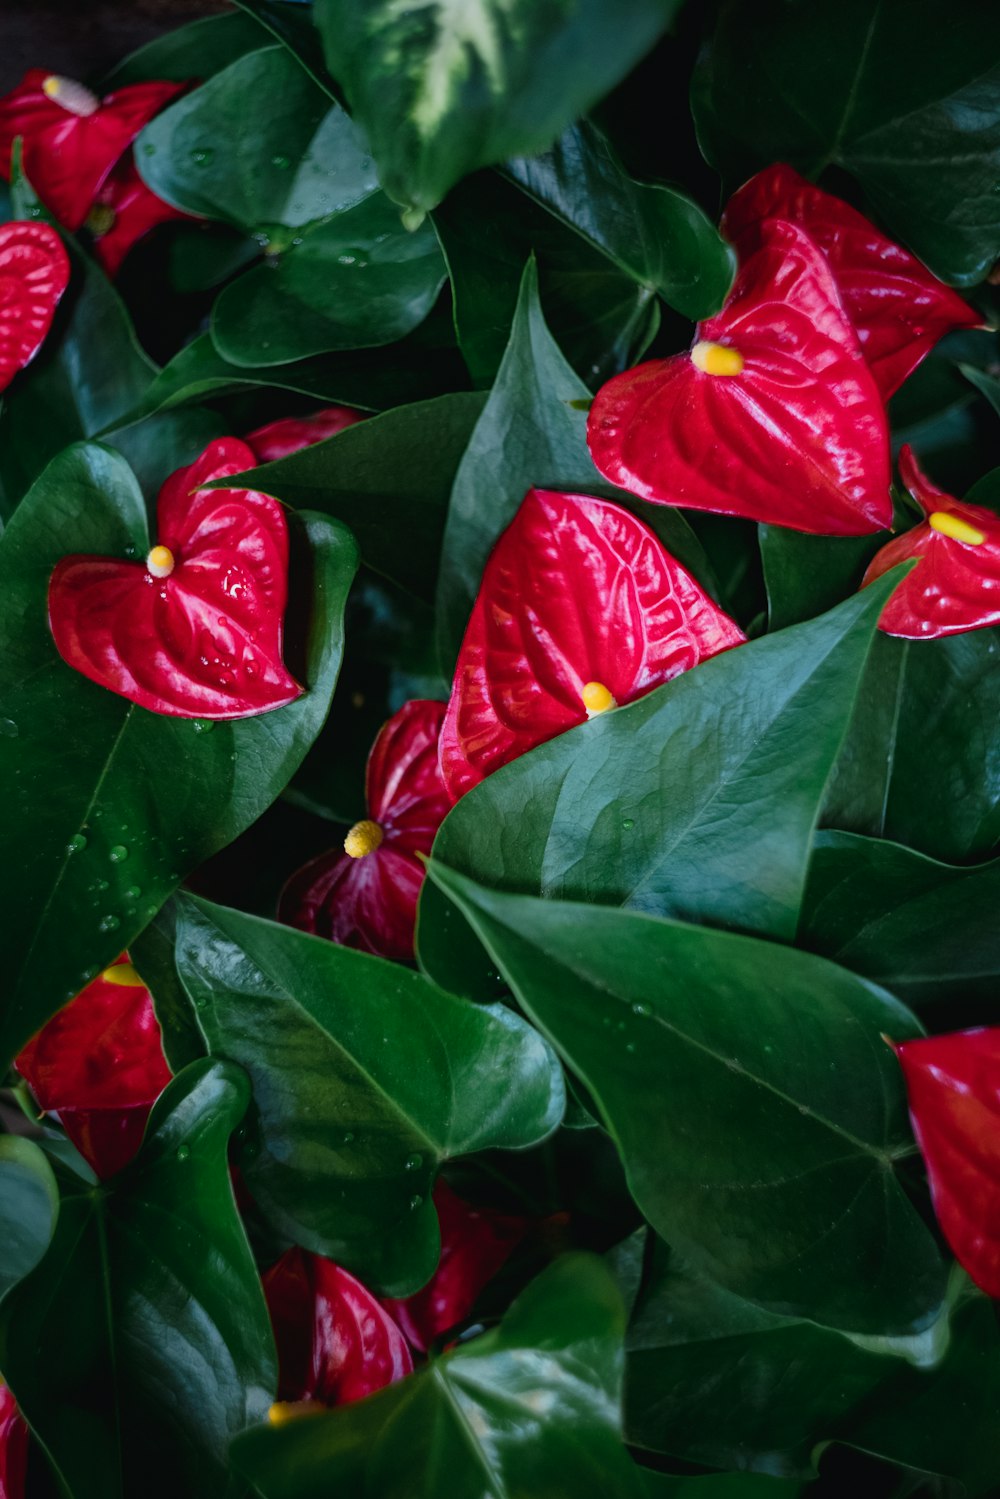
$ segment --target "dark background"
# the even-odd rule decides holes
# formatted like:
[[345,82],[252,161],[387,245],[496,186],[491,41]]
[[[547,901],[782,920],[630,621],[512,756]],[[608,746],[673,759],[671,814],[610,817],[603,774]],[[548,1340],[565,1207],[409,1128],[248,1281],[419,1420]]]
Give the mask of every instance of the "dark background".
[[39,67],[83,80],[99,76],[139,46],[185,22],[230,9],[229,0],[0,0],[0,94],[9,91],[30,67]]

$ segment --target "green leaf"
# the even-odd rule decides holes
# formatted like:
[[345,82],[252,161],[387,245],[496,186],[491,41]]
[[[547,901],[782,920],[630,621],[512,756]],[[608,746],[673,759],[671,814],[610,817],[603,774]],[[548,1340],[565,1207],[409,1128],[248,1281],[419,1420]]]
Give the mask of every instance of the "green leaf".
[[772,632],[814,617],[830,609],[857,591],[869,562],[888,538],[888,533],[849,538],[806,535],[775,526],[763,524],[758,527],[760,549],[768,598],[768,628]]
[[291,55],[330,96],[336,98],[330,78],[324,65],[321,41],[312,20],[311,8],[301,0],[233,0],[237,5],[255,19],[259,26],[285,46]]
[[231,13],[206,17],[169,31],[135,50],[103,78],[100,88],[102,94],[152,79],[186,82],[195,78],[203,82],[246,53],[259,50],[263,42],[259,25],[247,16]]
[[653,44],[677,10],[676,0],[620,0],[612,9],[598,0],[573,0],[550,8],[522,0],[475,0],[462,6],[401,0],[317,0],[316,15],[330,72],[343,85],[353,111],[370,136],[384,190],[416,215],[435,206],[464,175],[514,155],[525,155],[547,148],[558,133],[618,83]]
[[966,330],[945,336],[891,400],[888,408],[894,453],[908,443],[919,456],[922,467],[933,476],[935,482],[952,494],[962,495],[995,457],[996,426],[985,385],[979,394],[966,374],[971,367],[985,380],[985,370],[996,363],[998,351],[997,335],[981,330]]
[[1000,170],[1000,115],[995,104],[1000,72],[1000,10],[973,0],[818,0],[790,5],[786,0],[726,0],[695,75],[693,104],[703,150],[732,186],[773,161],[787,161],[812,178],[832,164],[852,173],[891,232],[914,250],[939,275],[961,286],[982,280],[1000,254],[1000,202],[994,189]]
[[411,232],[401,228],[397,211],[383,193],[375,193],[295,236],[283,254],[251,269],[225,288],[213,306],[211,330],[214,343],[224,358],[238,365],[276,365],[322,353],[387,345],[411,332],[430,313],[445,278],[445,266],[435,233],[428,223]]
[[565,359],[550,334],[538,301],[537,271],[533,260],[525,266],[509,342],[492,390],[455,475],[443,541],[437,601],[438,649],[443,667],[450,668],[456,656],[489,554],[531,487],[610,495],[622,502],[657,533],[668,549],[696,573],[706,569],[704,554],[683,517],[671,507],[648,505],[605,484],[594,466],[586,442],[588,390]]
[[441,1248],[431,1192],[439,1166],[447,1159],[485,1149],[534,1145],[556,1128],[564,1109],[563,1075],[554,1054],[526,1022],[501,1005],[480,1008],[445,993],[421,976],[397,964],[191,897],[177,898],[177,968],[211,1053],[239,1064],[250,1076],[255,1106],[240,1159],[249,1190],[278,1232],[352,1270],[387,1295],[408,1295],[431,1278]]
[[[293,530],[292,607],[287,623],[289,665],[309,689],[295,704],[255,718],[208,724],[151,713],[92,683],[60,660],[47,627],[46,592],[51,569],[64,554],[145,555],[149,544],[143,498],[123,458],[97,445],[76,445],[54,459],[15,514],[0,542],[0,594],[5,600],[0,642],[0,780],[11,788],[3,833],[2,898],[9,929],[4,958],[7,983],[0,1023],[0,1063],[10,1057],[46,1020],[141,931],[186,873],[235,838],[273,801],[300,763],[328,713],[342,653],[342,610],[358,558],[350,534],[321,516],[302,516]],[[110,858],[120,845],[128,854]]]
[[879,1039],[883,1031],[901,1039],[921,1033],[915,1018],[890,994],[820,958],[768,942],[603,907],[506,895],[483,888],[433,861],[429,872],[471,923],[526,1012],[589,1091],[621,1154],[635,1202],[656,1231],[718,1284],[773,1311],[865,1334],[898,1335],[920,1330],[934,1318],[944,1292],[943,1267],[935,1243],[893,1174],[894,1162],[912,1151],[903,1083],[892,1050]]
[[140,1155],[132,1165],[102,1186],[76,1189],[64,1196],[55,1238],[38,1267],[0,1302],[0,1364],[23,1413],[72,1499],[117,1499],[150,1492],[214,1499],[225,1489],[229,1438],[265,1416],[276,1380],[273,1344],[260,1282],[232,1196],[226,1157],[227,1139],[246,1108],[249,1090],[239,1070],[203,1061],[184,1071],[167,1089],[153,1109]]
[[917,1009],[932,1003],[995,999],[1000,978],[1000,934],[994,917],[1000,903],[1000,860],[969,868],[944,864],[894,843],[834,831],[817,835],[797,942],[888,988]]
[[47,1250],[55,1231],[59,1212],[59,1192],[52,1169],[43,1151],[33,1141],[13,1135],[0,1137],[0,1298],[35,1268]]
[[434,1361],[423,1370],[357,1404],[282,1428],[249,1432],[234,1444],[233,1462],[265,1499],[327,1499],[334,1493],[365,1499],[518,1499],[530,1495],[600,1494],[603,1499],[642,1499],[642,1478],[621,1444],[619,1407],[625,1310],[610,1275],[597,1259],[578,1254],[563,1256],[529,1285],[509,1310],[499,1328]]
[[626,173],[608,139],[593,122],[583,121],[569,128],[546,154],[507,162],[506,171],[522,188],[643,286],[657,293],[686,317],[697,320],[718,312],[732,284],[736,256],[700,207],[675,188],[638,183]]
[[982,370],[968,364],[963,364],[959,367],[962,374],[989,402],[995,412],[1000,415],[1000,379],[986,370]]
[[912,641],[878,635],[860,687],[856,711],[824,805],[824,825],[907,844],[932,857],[953,862],[988,854],[1000,837],[1000,636],[995,629],[983,629],[940,640]]
[[306,505],[337,516],[352,528],[366,564],[424,601],[433,601],[446,509],[454,475],[485,400],[481,394],[457,393],[400,407],[348,428],[324,442],[253,470],[253,484],[290,505]]
[[[435,842],[434,857],[494,888],[591,901],[754,931],[791,940],[796,930],[814,829],[829,776],[842,744],[878,616],[895,578],[857,594],[825,616],[714,657],[629,705],[559,736],[496,772],[462,798],[445,820]],[[421,964],[438,982],[459,992],[490,993],[480,959],[433,887],[424,886],[417,940]]]

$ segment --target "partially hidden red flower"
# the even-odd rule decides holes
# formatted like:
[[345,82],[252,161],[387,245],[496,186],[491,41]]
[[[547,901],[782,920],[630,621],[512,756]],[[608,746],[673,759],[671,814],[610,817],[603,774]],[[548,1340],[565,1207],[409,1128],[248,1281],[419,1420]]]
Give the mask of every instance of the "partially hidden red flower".
[[922,1038],[895,1045],[908,1091],[911,1123],[926,1164],[934,1208],[942,1230],[957,1259],[979,1287],[992,1297],[1000,1297],[1000,1028],[993,1027]]
[[24,1499],[26,1481],[28,1428],[20,1415],[11,1390],[0,1379],[0,1499]]
[[809,233],[827,257],[848,314],[857,333],[863,353],[884,400],[888,400],[939,339],[953,329],[983,327],[983,316],[931,273],[915,256],[882,234],[867,218],[842,200],[814,186],[788,165],[776,164],[753,176],[730,200],[722,220],[722,230],[735,244],[742,258],[753,252],[763,220],[778,218],[798,225]]
[[363,1398],[408,1375],[413,1369],[412,1356],[403,1334],[375,1297],[353,1276],[327,1259],[296,1247],[286,1252],[262,1279],[276,1343],[279,1363],[278,1408],[272,1408],[272,1420],[279,1421],[289,1412],[281,1406],[315,1401],[323,1406],[343,1405]]
[[919,467],[909,445],[900,452],[900,470],[903,481],[925,513],[925,521],[892,540],[875,555],[863,579],[863,587],[900,562],[917,559],[918,563],[896,588],[880,616],[879,627],[888,634],[917,639],[934,639],[1000,623],[1000,518],[990,509],[959,501],[933,485]]
[[437,829],[452,804],[440,771],[438,745],[445,704],[429,700],[413,700],[405,704],[380,730],[369,756],[367,770],[368,817],[351,828],[343,846],[319,855],[291,877],[282,894],[278,915],[285,923],[351,947],[401,961],[412,960],[417,900],[425,871],[418,854],[429,854]]
[[47,336],[58,304],[68,284],[70,272],[68,257],[57,232],[44,223],[15,221],[0,226],[0,392],[7,387],[15,375],[33,359]]
[[721,313],[699,324],[691,352],[645,363],[614,377],[597,392],[588,421],[588,440],[596,468],[611,481],[649,500],[745,517],[815,534],[858,535],[888,527],[892,518],[888,430],[883,404],[823,252],[802,228],[774,218],[761,224]]
[[286,670],[281,657],[283,615],[287,598],[288,542],[285,515],[277,500],[251,489],[204,489],[212,479],[225,478],[256,466],[252,451],[237,439],[214,440],[193,464],[174,473],[161,488],[158,503],[159,542],[143,562],[84,555],[67,556],[57,564],[49,584],[49,623],[62,659],[90,679],[151,711],[183,717],[214,719],[243,718],[287,705],[304,691]]
[[153,81],[129,85],[101,99],[75,81],[37,69],[28,70],[20,84],[0,100],[0,175],[9,180],[13,145],[17,136],[23,139],[22,165],[29,182],[55,217],[70,230],[80,229],[103,182],[145,124],[187,85],[170,81]]
[[48,1022],[23,1049],[14,1062],[44,1111],[56,1114],[70,1139],[101,1179],[115,1174],[133,1158],[141,1142],[150,1108],[171,1078],[150,994],[125,953]]
[[304,417],[280,419],[265,425],[248,434],[244,440],[251,448],[260,463],[278,460],[331,437],[348,427],[364,419],[365,413],[343,406],[330,406]]
[[459,654],[452,693],[441,733],[441,768],[455,800],[497,768],[539,744],[605,710],[628,703],[708,657],[744,641],[743,632],[712,601],[642,522],[618,505],[590,497],[532,489],[491,553]]
[[455,1328],[469,1316],[483,1288],[493,1279],[531,1227],[529,1219],[501,1214],[486,1208],[474,1208],[457,1195],[442,1178],[435,1184],[433,1198],[440,1226],[441,1252],[438,1266],[430,1282],[419,1293],[402,1300],[387,1299],[383,1303],[414,1349],[424,1353],[441,1336]]
[[139,240],[160,224],[173,221],[191,221],[191,217],[161,199],[147,187],[139,175],[130,152],[119,161],[103,184],[89,213],[86,222],[94,238],[94,254],[110,278],[115,277],[128,253]]

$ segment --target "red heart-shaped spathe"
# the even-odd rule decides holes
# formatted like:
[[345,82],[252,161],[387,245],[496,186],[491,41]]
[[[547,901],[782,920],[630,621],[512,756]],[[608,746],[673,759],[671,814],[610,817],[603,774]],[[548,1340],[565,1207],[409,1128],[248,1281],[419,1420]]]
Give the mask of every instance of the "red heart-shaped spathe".
[[410,1373],[414,1365],[406,1340],[387,1312],[357,1279],[327,1259],[296,1247],[287,1251],[262,1280],[276,1342],[279,1362],[278,1399],[282,1402],[314,1401],[330,1407],[359,1400]]
[[[613,704],[624,705],[711,655],[745,641],[742,631],[710,599],[645,525],[621,507],[600,499],[531,489],[490,556],[458,657],[453,688],[441,734],[441,767],[454,799],[500,766]],[[587,686],[605,688],[589,709],[583,697]]]
[[259,428],[247,435],[244,440],[251,447],[259,463],[278,460],[331,437],[348,427],[364,419],[365,413],[341,406],[330,406],[304,417],[280,419]]
[[195,463],[168,478],[158,500],[159,545],[168,549],[173,564],[168,576],[155,576],[149,561],[159,549],[155,547],[145,563],[78,555],[65,558],[55,568],[49,586],[49,620],[55,644],[65,661],[90,679],[149,710],[184,717],[232,720],[283,707],[303,691],[281,661],[282,623],[287,594],[288,544],[284,511],[274,499],[251,489],[211,490],[201,486],[256,466],[253,454],[241,441],[227,438],[212,442]]
[[412,960],[417,901],[425,870],[417,854],[429,854],[437,829],[452,804],[440,770],[438,745],[445,704],[429,700],[408,701],[382,728],[370,753],[367,769],[368,819],[353,830],[359,849],[365,847],[364,834],[368,829],[367,842],[374,845],[352,857],[342,846],[316,857],[291,877],[282,894],[279,917],[288,924],[348,946],[401,961]]
[[81,227],[104,180],[146,123],[188,85],[169,81],[145,82],[124,87],[101,100],[73,81],[32,68],[17,87],[0,100],[0,175],[10,180],[12,146],[17,137],[22,137],[22,165],[29,182],[55,217],[73,232]]
[[742,257],[751,254],[761,222],[771,217],[786,220],[804,228],[826,255],[866,360],[884,400],[888,400],[939,339],[954,329],[983,327],[983,316],[931,273],[915,256],[879,232],[865,217],[842,200],[815,187],[791,167],[777,163],[754,176],[731,198],[722,220],[722,231],[735,242]]
[[[588,441],[596,467],[613,482],[649,500],[734,515],[817,534],[857,535],[889,527],[892,517],[888,432],[883,405],[823,253],[805,231],[783,221],[769,220],[758,227],[758,245],[744,261],[723,311],[699,325],[692,352],[640,365],[613,378],[597,394],[588,419]],[[743,367],[731,373],[709,373],[694,362],[700,353],[720,349]]]
[[945,1237],[959,1261],[979,1287],[992,1297],[1000,1297],[1000,1028],[987,1028],[917,1039],[894,1047],[904,1072],[914,1132],[926,1163],[935,1211]]
[[24,1499],[26,1482],[28,1431],[10,1389],[0,1379],[0,1499]]
[[57,232],[44,223],[15,221],[0,226],[0,391],[6,388],[17,373],[32,360],[47,336],[58,304],[68,284],[70,272],[68,257]]
[[173,221],[191,221],[191,217],[161,199],[146,186],[139,175],[130,152],[118,162],[104,183],[88,216],[87,225],[94,236],[94,253],[109,277],[115,277],[128,253],[138,241],[160,224]]
[[54,1016],[25,1046],[14,1063],[31,1088],[42,1110],[56,1113],[70,1138],[101,1179],[114,1174],[130,1161],[139,1148],[150,1108],[172,1076],[163,1053],[161,1035],[148,991],[124,955]]
[[424,1353],[441,1336],[451,1331],[469,1316],[483,1288],[494,1278],[531,1226],[528,1219],[504,1215],[489,1209],[476,1209],[459,1197],[441,1177],[434,1188],[433,1199],[440,1227],[441,1251],[438,1267],[429,1283],[415,1295],[402,1300],[387,1299],[383,1303],[414,1349]]
[[869,584],[899,562],[917,559],[919,564],[898,584],[880,616],[879,627],[888,634],[915,639],[934,639],[1000,623],[1000,517],[985,507],[963,503],[934,486],[921,471],[909,445],[901,450],[899,462],[902,480],[927,515],[927,520],[892,540],[874,556],[861,585]]

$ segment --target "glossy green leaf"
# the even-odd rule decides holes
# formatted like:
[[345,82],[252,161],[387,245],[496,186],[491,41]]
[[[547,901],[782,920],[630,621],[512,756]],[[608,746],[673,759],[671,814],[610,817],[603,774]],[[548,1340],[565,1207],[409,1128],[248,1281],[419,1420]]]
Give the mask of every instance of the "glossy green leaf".
[[696,321],[718,311],[729,290],[735,270],[735,255],[700,207],[674,188],[639,183],[628,175],[609,141],[594,123],[585,120],[569,128],[546,154],[507,162],[506,171],[522,188],[642,285],[655,292],[684,315]]
[[992,628],[939,640],[915,642],[879,635],[860,686],[856,711],[824,805],[824,825],[907,844],[932,857],[953,862],[988,854],[1000,837],[1000,635]]
[[890,994],[818,957],[751,938],[607,908],[496,893],[432,862],[431,877],[464,912],[526,1012],[586,1086],[620,1151],[635,1201],[655,1230],[720,1285],[771,1310],[864,1334],[906,1334],[934,1320],[944,1291],[944,1270],[934,1241],[894,1175],[893,1164],[913,1150],[899,1068],[881,1033],[904,1039],[921,1031],[914,1017]]
[[330,72],[344,88],[352,108],[370,137],[385,192],[417,214],[435,206],[459,179],[478,168],[547,148],[563,128],[589,108],[625,76],[667,26],[677,8],[676,0],[620,0],[612,9],[597,0],[573,0],[552,8],[521,0],[476,0],[457,8],[437,0],[431,5],[405,0],[317,0],[316,15]]
[[460,393],[409,404],[348,428],[329,440],[254,470],[254,484],[292,506],[308,506],[334,515],[351,526],[366,564],[425,601],[433,601],[446,508],[454,476],[484,403],[482,394]]
[[[946,491],[960,497],[995,458],[996,419],[988,404],[987,369],[997,361],[997,335],[983,331],[966,330],[945,336],[891,400],[888,409],[894,453],[907,443],[914,449],[924,470]],[[973,369],[982,383],[978,390],[968,374]]]
[[298,701],[269,715],[212,724],[151,713],[92,683],[60,660],[48,630],[46,586],[54,564],[67,552],[144,556],[149,547],[144,500],[123,458],[97,445],[76,445],[54,459],[17,511],[0,541],[0,594],[6,602],[0,633],[0,776],[9,793],[3,832],[3,904],[8,924],[5,951],[6,990],[0,1024],[0,1061],[9,1058],[37,1028],[140,932],[187,871],[237,837],[275,799],[303,758],[328,713],[342,653],[342,610],[358,559],[347,531],[321,516],[304,516],[293,529],[292,604],[287,623],[286,660],[309,689]]
[[533,1281],[509,1309],[501,1325],[366,1401],[282,1429],[250,1431],[233,1446],[234,1463],[265,1499],[327,1499],[335,1492],[356,1499],[518,1499],[530,1495],[600,1494],[603,1499],[642,1499],[641,1476],[621,1445],[619,1406],[625,1309],[608,1271],[592,1256],[566,1255]]
[[[825,616],[714,657],[630,705],[570,730],[496,772],[462,798],[443,823],[434,847],[435,857],[492,887],[616,905],[793,939],[798,920],[813,833],[829,776],[840,749],[882,605],[893,580],[856,595]],[[435,889],[424,886],[418,929],[419,960],[436,981],[459,992],[490,993],[480,962]]]
[[259,50],[263,44],[260,26],[248,16],[230,13],[195,20],[184,26],[170,30],[135,50],[103,77],[101,85],[102,94],[152,79],[203,82],[248,52]]
[[964,363],[960,368],[963,375],[989,402],[996,413],[1000,415],[1000,381],[996,375]]
[[177,906],[177,968],[211,1053],[240,1065],[250,1076],[255,1105],[239,1160],[251,1193],[279,1233],[348,1267],[386,1295],[408,1295],[427,1281],[437,1264],[440,1244],[431,1190],[439,1167],[446,1159],[490,1148],[518,1148],[539,1142],[557,1126],[564,1109],[563,1073],[552,1051],[529,1025],[504,1006],[482,1007],[457,999],[400,965],[191,897],[180,897]]
[[950,1000],[995,999],[1000,988],[1000,935],[995,918],[1000,905],[1000,859],[972,867],[947,865],[891,842],[826,831],[817,836],[797,942],[892,990],[914,1008]]
[[118,1499],[149,1492],[215,1499],[226,1486],[227,1443],[236,1433],[265,1416],[276,1380],[273,1344],[260,1282],[234,1202],[227,1169],[226,1141],[246,1108],[250,1089],[238,1069],[202,1061],[181,1074],[165,1091],[152,1112],[142,1150],[136,1161],[103,1187],[80,1187],[64,1195],[55,1239],[39,1266],[0,1303],[0,1364],[26,1419],[72,1499]]
[[262,29],[281,43],[322,89],[334,97],[333,86],[324,64],[321,41],[312,20],[310,0],[233,0],[237,5],[257,22]]
[[744,1472],[711,1474],[703,1476],[685,1477],[644,1469],[642,1473],[647,1499],[797,1499],[803,1491],[800,1483]]
[[13,1135],[0,1136],[0,1297],[35,1268],[48,1248],[55,1230],[59,1211],[59,1192],[52,1169],[43,1151],[33,1141]]
[[549,332],[539,304],[536,267],[533,261],[525,267],[509,340],[494,386],[454,478],[442,549],[437,601],[438,647],[442,665],[449,669],[455,659],[490,551],[513,517],[530,487],[615,496],[652,528],[673,554],[696,573],[705,573],[705,556],[685,520],[672,507],[649,505],[606,485],[594,466],[585,440],[589,391],[565,359]]
[[849,538],[813,536],[762,523],[757,529],[768,599],[768,629],[773,631],[802,622],[826,611],[857,591],[869,562],[889,538],[887,533]]
[[1000,253],[1000,203],[995,188],[1000,169],[1000,114],[995,103],[1000,74],[1000,10],[974,0],[760,0],[726,0],[695,77],[693,103],[702,146],[732,187],[772,161],[788,161],[812,178],[832,164],[853,173],[887,227],[944,278],[964,286],[983,279]]

